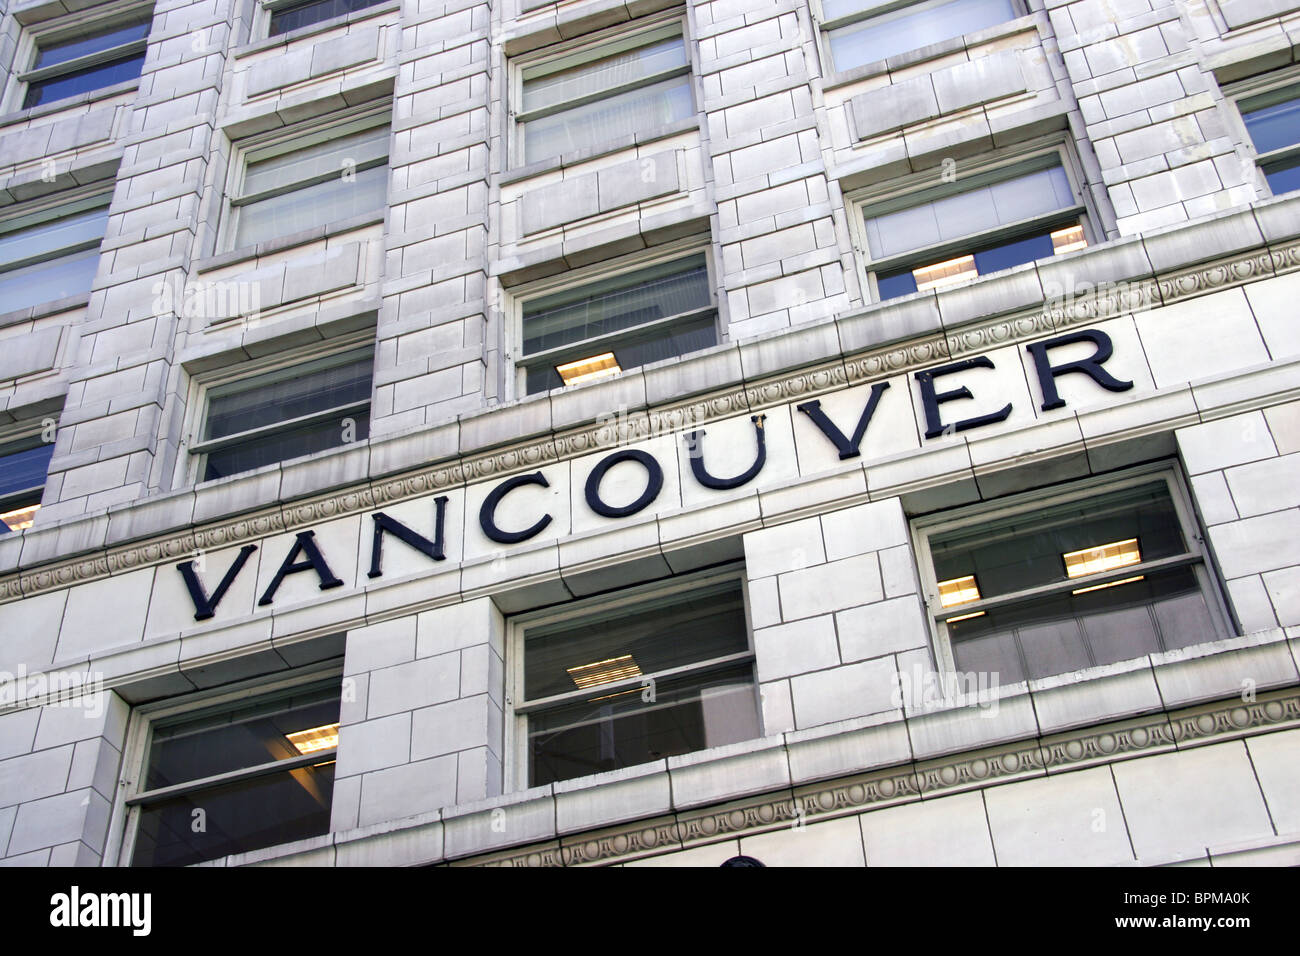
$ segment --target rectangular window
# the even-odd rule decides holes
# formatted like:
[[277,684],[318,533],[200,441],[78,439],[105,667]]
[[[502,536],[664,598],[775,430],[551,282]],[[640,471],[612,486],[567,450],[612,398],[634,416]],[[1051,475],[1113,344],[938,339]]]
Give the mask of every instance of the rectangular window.
[[1146,471],[1121,480],[1087,484],[1055,496],[1021,496],[1012,504],[977,508],[960,516],[929,520],[918,526],[930,610],[935,623],[939,659],[958,672],[998,673],[1000,685],[1047,677],[1223,638],[1225,631],[1196,529],[1185,496],[1171,471]]
[[7,312],[90,292],[98,266],[100,245],[106,233],[110,195],[105,193],[15,216],[0,223],[0,311]]
[[49,464],[54,450],[54,442],[46,442],[38,435],[0,445],[0,535],[22,530],[32,526],[41,501]]
[[151,27],[152,11],[147,11],[113,23],[71,34],[64,30],[46,40],[38,38],[32,66],[19,77],[27,86],[21,108],[29,108],[122,83],[139,77],[145,57],[146,43]]
[[337,678],[251,699],[247,692],[217,705],[168,713],[151,720],[146,730],[145,755],[140,780],[126,801],[131,866],[182,866],[329,833],[340,708],[340,684]]
[[371,116],[319,130],[308,136],[290,136],[246,149],[239,185],[232,191],[227,246],[235,249],[372,212],[383,212],[387,202],[389,125],[387,114]]
[[680,23],[674,23],[579,51],[523,65],[520,70],[521,93],[517,119],[523,162],[528,163],[597,146],[682,120],[696,114],[689,76],[690,65]]
[[1018,0],[925,0],[919,3],[882,3],[869,0],[822,0],[823,24],[834,70],[840,72],[963,35],[1014,19],[1022,14]]
[[1243,119],[1258,157],[1258,163],[1272,193],[1278,195],[1300,188],[1300,87],[1291,86],[1242,101],[1240,105]]
[[522,301],[522,364],[527,393],[608,377],[630,368],[682,355],[717,344],[716,310],[706,256],[702,253],[634,270],[558,292]]
[[274,37],[311,25],[342,17],[353,12],[372,7],[386,0],[306,0],[301,2],[278,5],[270,12],[268,35]]
[[1065,171],[1053,155],[1045,167],[1026,172],[1025,167],[976,175],[871,207],[865,214],[865,238],[880,300],[951,285],[1020,264],[1086,247],[1088,242],[1084,208]]
[[368,347],[208,387],[200,441],[189,450],[200,459],[199,480],[211,480],[250,471],[272,463],[310,455],[354,441],[365,440],[369,434],[369,414],[374,358],[373,349]]
[[740,580],[715,576],[665,591],[647,593],[564,614],[560,619],[521,623],[516,632],[522,661],[515,711],[526,756],[528,786],[542,785],[750,739],[760,735],[753,659]]

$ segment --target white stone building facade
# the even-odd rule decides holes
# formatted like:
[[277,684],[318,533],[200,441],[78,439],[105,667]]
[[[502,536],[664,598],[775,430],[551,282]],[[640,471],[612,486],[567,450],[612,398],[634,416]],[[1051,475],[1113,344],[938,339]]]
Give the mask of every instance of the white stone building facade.
[[1300,863],[1300,359],[1300,4],[1295,0],[861,0],[327,0],[308,4],[261,0],[8,0],[0,40],[0,513],[0,810],[0,860],[11,865],[706,865],[742,856],[780,865]]

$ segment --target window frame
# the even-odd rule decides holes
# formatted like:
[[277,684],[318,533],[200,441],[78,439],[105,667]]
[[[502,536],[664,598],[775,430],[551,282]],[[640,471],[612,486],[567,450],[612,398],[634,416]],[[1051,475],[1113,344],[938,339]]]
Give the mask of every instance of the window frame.
[[400,0],[373,0],[365,7],[332,17],[312,22],[278,34],[272,34],[271,29],[274,16],[294,8],[311,4],[315,0],[259,0],[256,4],[256,20],[252,33],[254,37],[265,40],[293,39],[311,32],[321,31],[350,22],[349,17],[368,15],[378,7],[386,7],[396,3],[400,4]]
[[[31,83],[53,79],[122,58],[128,54],[146,54],[154,16],[154,4],[132,1],[107,7],[99,16],[88,19],[80,12],[24,28],[14,62],[28,64],[24,69],[14,71],[11,96],[7,104],[10,110],[20,111],[51,108],[81,96],[94,97],[120,84],[113,84],[28,107],[23,105]],[[43,47],[93,36],[120,27],[147,20],[151,26],[145,37],[44,67],[36,67],[35,62]],[[138,74],[134,81],[120,81],[138,83]]]
[[[29,423],[0,436],[0,459],[43,445],[48,446],[53,454],[54,443],[42,441],[43,423]],[[49,480],[49,468],[47,462],[45,478],[39,486],[34,486],[0,494],[0,514],[30,506],[34,497],[38,515],[43,499],[44,490]],[[12,534],[20,534],[26,529],[11,529],[7,531],[0,531],[0,540]]]
[[[388,129],[388,142],[382,158],[371,158],[357,164],[353,172],[359,173],[378,167],[389,169],[392,150],[392,110],[390,101],[385,100],[329,118],[296,124],[231,142],[232,154],[226,176],[216,248],[219,253],[251,249],[262,243],[275,242],[291,233],[237,245],[240,209],[259,202],[306,189],[335,178],[341,172],[321,173],[247,194],[244,187],[249,165],[297,152],[348,134],[384,127]],[[324,228],[328,234],[335,224],[354,217],[343,217],[312,228]],[[386,200],[375,212],[376,218],[387,220],[388,204]]]
[[[817,43],[828,82],[833,82],[842,77],[850,77],[858,71],[894,57],[905,56],[925,46],[880,57],[847,67],[838,67],[832,54],[830,34],[834,31],[893,13],[911,6],[919,6],[928,0],[889,0],[832,18],[826,18],[824,11],[824,0],[816,0],[812,8],[816,28]],[[995,26],[1014,22],[1032,13],[1034,8],[1028,0],[1009,0],[1015,11],[1014,18],[980,29],[991,29]],[[935,40],[934,44],[948,42],[945,40]],[[952,40],[967,34],[957,34]]]
[[122,867],[131,867],[140,820],[139,807],[177,795],[226,783],[238,782],[321,762],[323,758],[337,759],[337,747],[297,757],[221,773],[153,790],[140,789],[147,777],[149,753],[154,728],[161,722],[182,721],[186,716],[245,703],[268,703],[316,685],[323,687],[332,682],[337,682],[341,706],[343,701],[343,659],[338,658],[295,669],[292,675],[278,674],[173,697],[132,708],[123,752],[121,777],[113,805],[109,847],[104,859]]
[[[58,221],[96,209],[105,209],[105,228],[113,196],[113,184],[109,182],[88,185],[84,187],[61,191],[33,202],[20,204],[0,215],[0,237],[37,226]],[[35,265],[52,262],[94,249],[100,250],[105,237],[101,236],[93,242],[86,240],[61,247],[54,253],[14,260],[14,264],[0,263],[0,283],[3,283],[5,274]],[[68,296],[22,307],[40,309],[44,304],[60,301]],[[93,288],[93,283],[84,292],[88,298]]]
[[[852,192],[847,199],[856,213],[850,218],[853,240],[860,264],[860,277],[871,298],[867,304],[877,304],[899,298],[881,299],[877,275],[909,267],[919,267],[971,253],[994,242],[1014,240],[1039,228],[1078,223],[1090,250],[1105,242],[1101,221],[1071,143],[1054,136],[1046,146],[1041,141],[985,160],[968,160],[965,168],[952,182],[935,183],[937,167]],[[977,233],[873,260],[866,225],[868,220],[910,208],[917,208],[995,182],[1059,166],[1064,172],[1075,200],[1073,205]],[[949,288],[960,288],[1006,271],[1002,269],[978,275],[945,286],[903,295],[942,293]],[[1023,267],[1024,262],[1008,269]],[[1051,261],[1046,257],[1035,261]]]
[[[692,97],[693,117],[698,118],[700,107],[699,95],[693,78],[697,72],[696,58],[689,39],[687,18],[684,11],[678,9],[619,24],[612,28],[511,57],[508,62],[509,101],[508,120],[509,147],[507,152],[510,169],[558,160],[562,153],[530,161],[526,159],[524,125],[529,121],[579,108],[618,93],[645,87],[684,75]],[[528,111],[522,110],[525,83],[535,75],[545,75],[599,60],[611,55],[644,46],[672,35],[682,37],[686,60],[684,66],[658,72],[640,80],[581,96],[563,103]],[[585,149],[597,155],[607,150],[599,143]]]
[[[190,404],[192,411],[183,446],[187,452],[181,464],[183,484],[195,485],[210,481],[221,481],[254,473],[271,464],[219,478],[204,479],[208,454],[213,451],[299,427],[336,416],[359,417],[356,413],[364,410],[368,418],[374,399],[373,357],[374,353],[373,329],[323,342],[310,349],[296,350],[287,355],[277,355],[257,361],[244,362],[205,374],[195,374],[191,377]],[[332,407],[280,422],[213,439],[200,439],[207,425],[210,402],[214,391],[234,390],[251,379],[266,377],[273,380],[264,383],[269,384],[300,373],[304,366],[369,350],[373,361],[370,399]],[[324,451],[302,456],[277,460],[277,465],[309,458]],[[346,447],[344,442],[330,449]]]
[[[535,700],[525,700],[524,642],[529,628],[573,622],[647,601],[685,594],[710,586],[730,582],[738,583],[745,619],[746,651],[603,684],[601,689],[642,688],[646,680],[658,681],[704,673],[749,662],[759,738],[764,732],[761,690],[757,670],[750,598],[743,562],[732,562],[718,567],[629,587],[539,610],[512,615],[506,619],[506,676],[503,749],[507,757],[503,771],[504,793],[516,792],[530,788],[528,719],[531,714],[561,707],[590,695],[591,691],[582,689]],[[587,779],[576,776],[565,782]]]
[[[909,522],[937,670],[944,674],[956,674],[947,619],[1065,593],[1079,588],[1180,567],[1191,567],[1217,635],[1207,640],[1223,640],[1235,632],[1186,483],[1178,464],[1172,461],[1159,461],[1064,483],[914,518]],[[1154,478],[1165,482],[1187,550],[1181,555],[1148,561],[944,608],[938,595],[938,582],[930,547],[930,538],[965,528],[991,523],[1008,517],[1085,500],[1152,483]],[[1052,680],[1060,674],[1026,680]],[[1123,660],[1139,660],[1143,655]]]
[[[628,339],[651,330],[712,313],[719,345],[724,341],[713,244],[704,238],[694,238],[613,260],[571,270],[509,291],[509,344],[505,359],[510,363],[516,398],[524,398],[546,392],[527,393],[526,375],[529,368],[555,360],[554,364],[594,353],[588,343],[613,348],[618,341]],[[524,356],[524,312],[526,304],[537,299],[573,290],[633,272],[690,258],[702,254],[705,258],[710,307],[654,320],[635,326]],[[619,374],[629,371],[642,365],[623,369]]]
[[1267,180],[1266,166],[1300,161],[1300,138],[1296,143],[1262,153],[1258,151],[1245,119],[1246,113],[1292,99],[1300,101],[1300,69],[1291,68],[1279,71],[1274,71],[1234,84],[1225,92],[1235,108],[1234,118],[1240,140],[1255,173],[1257,194],[1262,198],[1273,198],[1292,194],[1298,190],[1275,193]]

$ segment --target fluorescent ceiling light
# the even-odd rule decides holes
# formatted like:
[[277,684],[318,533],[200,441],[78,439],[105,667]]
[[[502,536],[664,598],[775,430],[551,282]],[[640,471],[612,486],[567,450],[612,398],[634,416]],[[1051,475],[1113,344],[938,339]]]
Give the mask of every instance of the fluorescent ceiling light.
[[584,665],[572,667],[566,669],[578,688],[585,689],[639,676],[643,673],[632,656],[628,654]]
[[965,255],[960,257],[913,269],[913,275],[919,291],[942,287],[973,278],[978,274],[973,255]]
[[592,356],[556,366],[556,370],[566,386],[588,381],[593,381],[619,374],[622,370],[611,351],[600,355]]
[[1142,561],[1137,538],[1130,538],[1068,553],[1062,555],[1067,573],[1067,577],[1071,579],[1109,571],[1139,563]]
[[1054,254],[1059,255],[1085,248],[1088,246],[1081,223],[1053,231],[1050,235],[1053,244]]
[[0,520],[12,531],[19,531],[31,527],[34,522],[34,516],[41,505],[35,504],[0,514]]
[[1112,582],[1103,583],[1073,590],[1072,594],[1077,595],[1099,590],[1118,586],[1143,580],[1145,576],[1140,575]]
[[339,730],[338,722],[287,734],[286,737],[300,754],[304,755],[321,751],[336,748],[338,744]]
[[938,587],[941,605],[945,608],[971,603],[980,600],[981,596],[974,575],[969,575],[960,578],[939,582]]

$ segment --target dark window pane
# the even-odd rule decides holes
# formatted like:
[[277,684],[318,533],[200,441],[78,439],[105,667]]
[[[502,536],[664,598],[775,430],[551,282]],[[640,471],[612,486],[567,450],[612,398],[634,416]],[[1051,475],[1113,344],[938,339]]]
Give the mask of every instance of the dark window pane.
[[188,794],[141,809],[132,864],[138,866],[182,866],[323,834],[329,832],[334,768],[333,756],[321,764],[268,775]]
[[100,64],[50,79],[29,83],[23,105],[27,108],[107,87],[139,77],[144,59],[144,53],[140,52],[121,59]]
[[1266,179],[1273,194],[1280,195],[1300,188],[1300,160],[1293,160],[1289,162],[1268,167],[1264,170]]
[[1296,98],[1242,114],[1257,153],[1262,153],[1300,143],[1300,98]]
[[982,275],[1054,255],[1053,244],[1048,230],[1037,235],[1013,240],[975,252],[974,257],[978,273]]
[[294,695],[242,707],[222,709],[174,723],[155,727],[152,733],[145,789],[150,790],[294,757],[301,753],[289,735],[339,722],[340,692],[337,683],[301,690]]
[[385,0],[315,0],[315,1],[272,12],[269,35],[274,37],[302,27],[343,16],[349,13],[377,5]]
[[[210,480],[242,473],[276,462],[318,453],[344,444],[345,428],[351,428],[353,441],[363,441],[369,437],[369,413],[366,408],[345,416],[266,435],[220,449],[209,453],[203,480]],[[343,418],[350,418],[354,425],[348,427]]]
[[[610,345],[592,346],[592,353],[612,351],[620,368],[627,369],[683,355],[716,345],[717,335],[715,319],[711,315],[698,320],[671,325]],[[528,394],[564,385],[553,364],[531,366],[527,371],[526,388]]]
[[345,364],[338,363],[301,371],[291,376],[258,377],[215,395],[210,399],[204,439],[209,440],[274,424],[333,408],[369,399],[373,372],[373,356],[368,353],[361,357],[349,359]]
[[121,45],[146,38],[149,34],[151,21],[147,19],[141,21],[111,28],[88,36],[45,45],[40,48],[32,68],[38,69],[66,62],[79,57],[98,52],[109,50]]
[[603,700],[592,699],[529,718],[530,785],[534,786],[620,768],[749,739],[759,735],[759,725],[751,664],[658,684],[653,702],[643,702],[641,687]]
[[918,291],[916,281],[911,269],[880,275],[877,278],[880,300],[886,300]]
[[18,445],[12,445],[0,451],[0,499],[33,488],[39,489],[45,484],[48,467],[55,444],[42,442],[36,438]]

